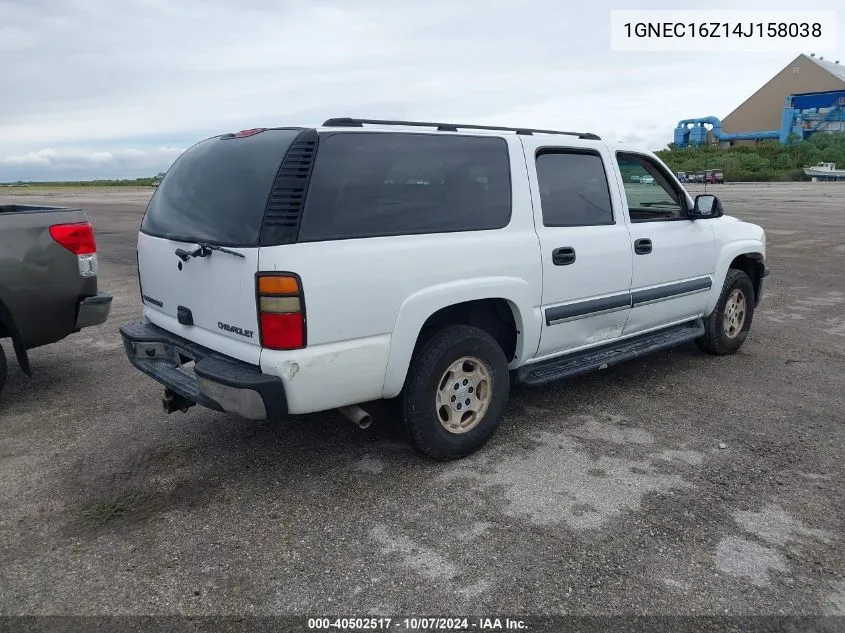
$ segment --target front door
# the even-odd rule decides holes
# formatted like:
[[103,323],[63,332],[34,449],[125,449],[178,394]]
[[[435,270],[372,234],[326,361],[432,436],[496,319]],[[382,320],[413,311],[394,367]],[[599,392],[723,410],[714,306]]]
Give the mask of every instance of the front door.
[[533,137],[523,137],[534,209],[535,225],[541,245],[543,280],[542,307],[542,331],[537,357],[542,358],[612,340],[621,335],[630,310],[630,288],[632,269],[630,237],[622,212],[618,187],[609,185],[615,177],[611,163],[612,157],[606,149],[575,139],[567,140],[566,145],[548,146]]
[[702,316],[713,281],[715,265],[715,238],[711,222],[687,219],[690,198],[664,165],[647,155],[629,152],[616,152],[616,159],[629,226],[633,256],[632,309],[623,333],[627,335]]

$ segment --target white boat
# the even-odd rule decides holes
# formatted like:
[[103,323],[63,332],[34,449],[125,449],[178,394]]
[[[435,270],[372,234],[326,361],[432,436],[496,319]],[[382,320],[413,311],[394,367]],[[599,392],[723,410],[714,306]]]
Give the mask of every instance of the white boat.
[[841,179],[845,180],[845,169],[836,169],[835,163],[829,163],[821,162],[814,166],[806,166],[803,168],[806,175],[814,179],[830,179],[837,180]]

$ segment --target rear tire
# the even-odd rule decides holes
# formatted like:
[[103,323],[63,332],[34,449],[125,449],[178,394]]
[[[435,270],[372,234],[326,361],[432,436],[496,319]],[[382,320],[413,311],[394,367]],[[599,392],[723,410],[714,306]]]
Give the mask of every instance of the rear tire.
[[424,455],[440,461],[454,460],[468,455],[478,449],[489,440],[500,424],[509,393],[510,378],[505,355],[498,343],[486,331],[467,325],[452,325],[443,328],[426,340],[412,358],[405,386],[401,395],[403,426],[411,444]]
[[729,269],[719,300],[712,313],[704,320],[705,334],[695,341],[700,350],[713,355],[725,355],[734,353],[743,345],[750,329],[754,313],[755,297],[752,281],[744,271],[736,269]]
[[6,381],[7,373],[7,364],[5,354],[1,343],[0,345],[0,392],[2,392],[4,386]]

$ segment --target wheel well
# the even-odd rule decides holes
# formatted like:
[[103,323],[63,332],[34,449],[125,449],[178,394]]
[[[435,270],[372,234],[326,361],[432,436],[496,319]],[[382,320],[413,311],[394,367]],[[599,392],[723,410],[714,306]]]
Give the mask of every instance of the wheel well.
[[11,338],[16,356],[19,364],[25,374],[31,375],[31,368],[25,346],[19,331],[17,328],[10,312],[3,302],[0,300],[0,339],[5,338]]
[[755,299],[759,297],[764,265],[762,261],[762,257],[758,254],[744,254],[736,257],[731,263],[729,268],[742,270],[748,275],[752,282],[755,295]]
[[0,300],[0,339],[4,338],[11,337],[11,333],[10,329],[6,326],[6,318],[11,319],[11,316],[6,308],[4,303]]
[[490,298],[459,303],[451,305],[441,309],[430,316],[423,325],[417,340],[415,351],[433,334],[447,325],[461,324],[474,326],[487,332],[499,343],[508,361],[512,360],[515,356],[518,331],[513,311],[509,302],[501,298]]

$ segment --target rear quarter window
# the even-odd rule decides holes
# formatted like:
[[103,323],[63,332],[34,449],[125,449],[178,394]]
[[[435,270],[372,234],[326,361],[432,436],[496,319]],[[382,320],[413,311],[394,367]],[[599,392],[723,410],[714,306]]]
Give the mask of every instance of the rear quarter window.
[[331,133],[321,137],[300,228],[299,241],[311,241],[396,235],[501,229],[509,223],[511,212],[511,182],[507,143],[503,138],[395,133]]

